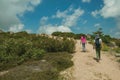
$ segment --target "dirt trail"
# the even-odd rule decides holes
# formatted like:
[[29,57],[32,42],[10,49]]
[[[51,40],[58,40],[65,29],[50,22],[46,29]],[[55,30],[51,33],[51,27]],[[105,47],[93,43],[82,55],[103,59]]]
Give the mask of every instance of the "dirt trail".
[[103,54],[101,55],[102,59],[100,62],[96,62],[94,59],[96,55],[95,56],[95,51],[93,49],[92,45],[88,44],[86,45],[87,51],[88,52],[81,52],[82,48],[81,50],[81,45],[79,41],[77,41],[76,46],[76,52],[73,57],[74,67],[73,65],[73,70],[72,74],[74,79],[72,80],[120,80],[120,69],[117,62],[114,61],[112,56],[111,56],[107,54]]

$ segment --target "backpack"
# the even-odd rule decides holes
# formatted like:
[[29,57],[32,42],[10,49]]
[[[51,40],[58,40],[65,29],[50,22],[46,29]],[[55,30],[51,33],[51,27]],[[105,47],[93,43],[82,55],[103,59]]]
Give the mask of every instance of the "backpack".
[[96,40],[95,38],[95,44],[96,48],[100,48],[101,46],[101,44],[98,37]]

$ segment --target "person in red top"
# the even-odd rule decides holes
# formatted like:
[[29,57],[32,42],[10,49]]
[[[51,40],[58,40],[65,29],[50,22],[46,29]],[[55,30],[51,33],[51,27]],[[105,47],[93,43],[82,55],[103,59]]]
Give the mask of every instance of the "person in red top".
[[86,45],[85,47],[86,43],[86,38],[84,34],[82,37],[81,35],[80,41],[81,39],[82,47],[82,51],[85,52],[86,50]]

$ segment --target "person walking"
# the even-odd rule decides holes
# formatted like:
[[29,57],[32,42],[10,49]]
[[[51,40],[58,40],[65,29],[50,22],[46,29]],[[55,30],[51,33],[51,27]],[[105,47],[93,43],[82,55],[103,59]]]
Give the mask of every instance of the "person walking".
[[96,59],[98,63],[101,58],[101,52],[102,44],[102,40],[98,34],[97,34],[94,40],[94,45],[93,49],[95,49],[96,53]]
[[81,39],[82,47],[82,51],[85,52],[86,50],[86,38],[84,34],[82,37],[81,35],[80,41]]

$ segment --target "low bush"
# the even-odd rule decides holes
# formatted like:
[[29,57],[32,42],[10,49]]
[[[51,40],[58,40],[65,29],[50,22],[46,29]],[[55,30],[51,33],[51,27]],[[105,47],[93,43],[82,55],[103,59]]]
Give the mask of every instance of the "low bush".
[[120,53],[120,48],[115,48],[113,49],[116,53]]
[[33,46],[34,48],[38,48],[43,49],[48,52],[66,52],[64,51],[69,52],[74,52],[74,50],[75,44],[73,40],[68,40],[67,38],[63,39],[57,38],[56,39],[50,38],[44,36],[37,38],[41,40],[36,40],[38,41],[34,40],[31,42],[33,42]]
[[116,61],[120,63],[120,59],[119,59]]
[[33,48],[32,50],[28,50],[25,55],[25,58],[29,58],[37,60],[42,59],[43,55],[47,52],[44,51],[46,50],[40,49]]
[[[25,32],[20,32],[16,33],[12,33],[14,34],[6,33],[0,33],[0,39],[1,37],[0,43],[1,41],[0,48],[0,70],[4,70],[8,69],[12,67],[14,67],[23,63],[26,61],[30,60],[31,59],[35,60],[39,60],[43,58],[44,54],[48,52],[64,52],[73,53],[75,49],[75,42],[71,39],[63,38],[65,39],[55,38],[51,38],[48,36],[39,36],[41,35],[36,36],[35,34],[28,34]],[[59,60],[58,62],[60,62]]]
[[109,51],[110,49],[107,45],[103,43],[102,50],[103,51]]

